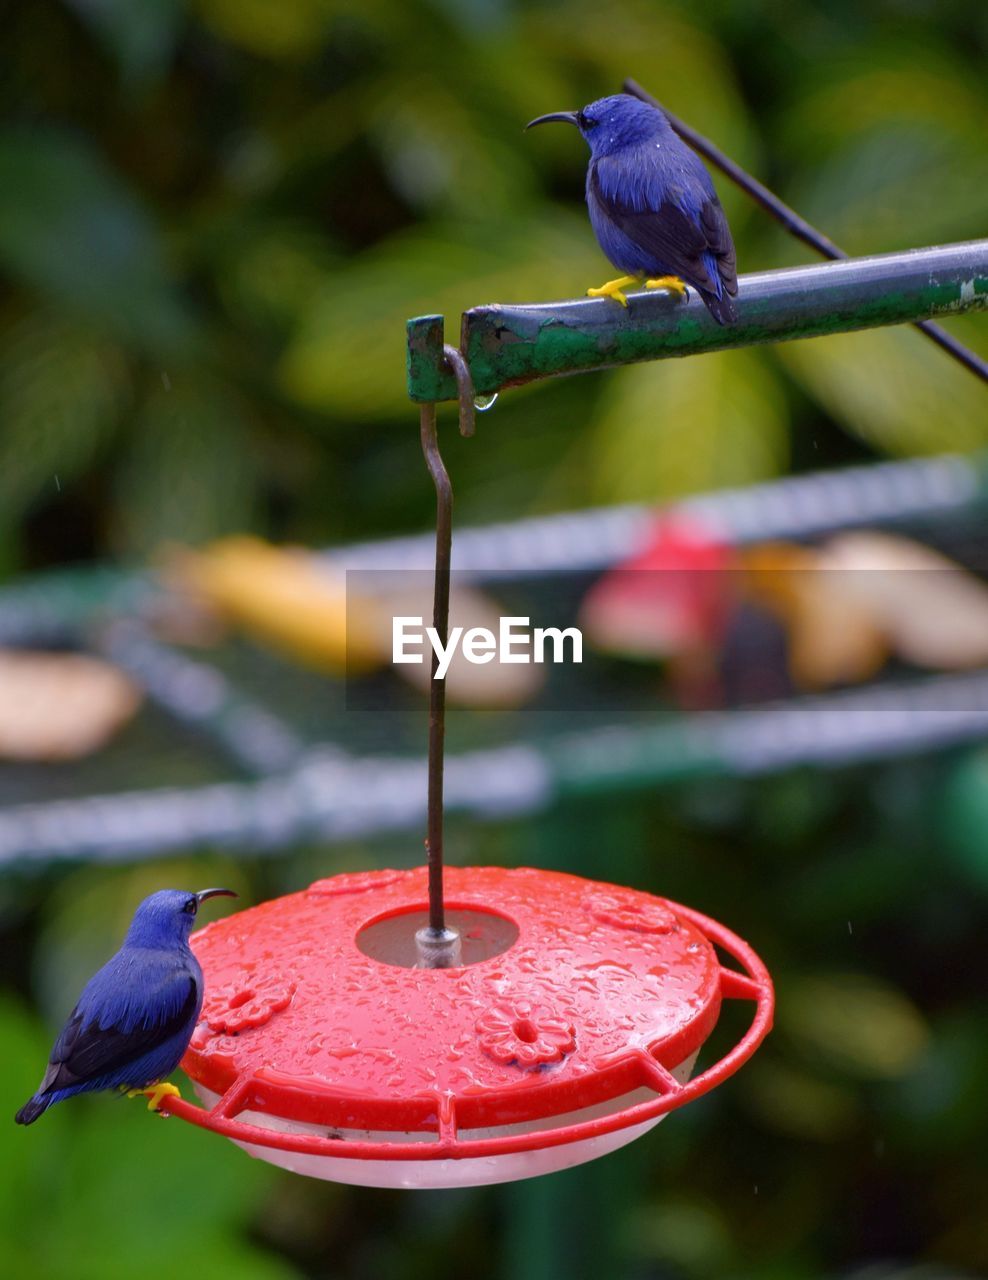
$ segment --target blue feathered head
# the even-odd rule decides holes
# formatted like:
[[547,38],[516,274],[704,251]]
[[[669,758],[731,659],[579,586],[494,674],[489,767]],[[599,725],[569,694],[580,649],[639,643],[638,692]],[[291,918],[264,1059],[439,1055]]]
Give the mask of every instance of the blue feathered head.
[[654,139],[659,141],[672,130],[663,112],[657,108],[631,95],[615,94],[598,100],[575,112],[556,112],[541,116],[531,121],[526,127],[556,121],[574,124],[589,144],[594,155],[607,154]]
[[160,890],[150,895],[138,906],[127,934],[126,943],[132,946],[159,947],[185,943],[195,921],[200,904],[207,899],[216,896],[238,896],[232,891],[221,887],[197,892],[177,890]]

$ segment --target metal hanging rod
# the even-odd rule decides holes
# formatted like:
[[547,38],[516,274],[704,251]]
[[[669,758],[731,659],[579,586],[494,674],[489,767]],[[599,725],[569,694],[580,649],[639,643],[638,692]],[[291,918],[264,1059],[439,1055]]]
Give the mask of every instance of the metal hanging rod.
[[[444,968],[457,963],[460,953],[460,935],[446,925],[443,880],[445,705],[445,678],[437,676],[438,656],[434,650],[431,670],[428,745],[427,818],[427,838],[429,913],[428,925],[415,935],[423,967]],[[444,648],[448,639],[453,490],[438,447],[436,403],[425,403],[420,408],[420,435],[423,454],[436,491],[436,521],[433,626]],[[473,394],[469,371],[460,351],[446,345],[443,358],[456,381],[458,390],[460,431],[463,436],[472,436],[475,425]]]

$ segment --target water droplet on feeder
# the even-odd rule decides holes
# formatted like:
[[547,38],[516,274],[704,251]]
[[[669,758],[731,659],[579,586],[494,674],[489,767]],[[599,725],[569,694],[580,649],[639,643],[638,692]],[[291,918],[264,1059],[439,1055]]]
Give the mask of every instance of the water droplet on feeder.
[[491,409],[497,401],[499,392],[486,396],[476,396],[473,401],[475,409],[479,412],[485,412]]

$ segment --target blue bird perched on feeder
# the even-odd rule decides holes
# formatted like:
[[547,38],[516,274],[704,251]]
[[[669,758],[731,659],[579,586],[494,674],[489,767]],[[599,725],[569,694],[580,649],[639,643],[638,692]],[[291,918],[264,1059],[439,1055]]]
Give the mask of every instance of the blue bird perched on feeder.
[[76,1006],[55,1042],[45,1075],[37,1091],[17,1113],[14,1121],[28,1126],[53,1104],[80,1093],[116,1089],[130,1097],[147,1096],[149,1110],[156,1111],[165,1096],[179,1094],[176,1086],[161,1082],[174,1071],[188,1046],[203,1003],[202,971],[187,941],[201,902],[216,896],[238,896],[229,889],[215,888],[193,893],[177,890],[160,890],[140,903],[120,950],[89,980]]
[[592,226],[603,253],[625,275],[587,291],[590,297],[610,297],[627,307],[624,289],[632,285],[666,289],[683,297],[687,284],[697,290],[714,319],[723,326],[738,319],[733,299],[737,292],[736,256],[731,233],[712,181],[700,158],[678,137],[661,110],[630,95],[618,94],[595,101],[577,112],[555,112],[535,118],[526,127],[557,121],[576,125],[592,150],[585,189]]

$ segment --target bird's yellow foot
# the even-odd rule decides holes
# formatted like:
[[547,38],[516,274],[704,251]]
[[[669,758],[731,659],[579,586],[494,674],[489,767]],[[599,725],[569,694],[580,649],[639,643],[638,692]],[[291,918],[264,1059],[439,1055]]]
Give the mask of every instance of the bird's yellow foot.
[[587,296],[594,298],[605,297],[611,298],[619,302],[622,306],[627,307],[627,300],[623,290],[627,287],[641,283],[641,277],[626,275],[610,281],[597,288],[591,288],[587,290]]
[[148,1110],[152,1112],[158,1112],[163,1098],[172,1096],[181,1097],[180,1090],[173,1084],[166,1082],[162,1082],[143,1089],[130,1089],[126,1091],[126,1097],[131,1098],[143,1096],[148,1098]]
[[687,285],[678,277],[669,275],[645,280],[645,288],[650,289],[664,289],[682,298],[687,294]]

